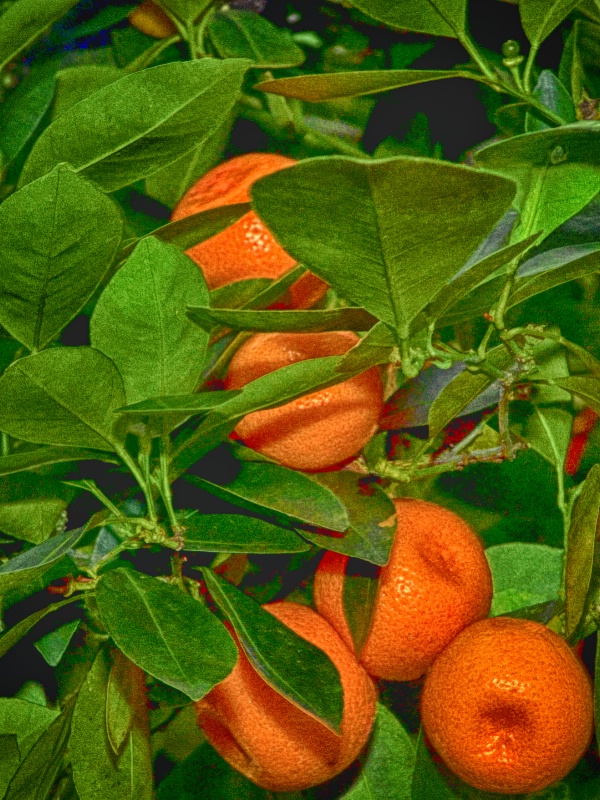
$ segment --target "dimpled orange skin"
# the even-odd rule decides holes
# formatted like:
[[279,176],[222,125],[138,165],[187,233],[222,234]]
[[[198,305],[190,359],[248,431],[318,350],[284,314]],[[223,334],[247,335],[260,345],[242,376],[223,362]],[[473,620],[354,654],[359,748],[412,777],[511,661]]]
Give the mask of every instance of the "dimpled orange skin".
[[[421,677],[447,645],[464,627],[488,615],[492,597],[492,582],[490,570],[479,538],[466,522],[452,512],[434,503],[412,499],[396,499],[397,527],[388,565],[381,569],[371,628],[359,658],[369,674],[386,680],[401,681],[412,680]],[[314,581],[314,599],[317,609],[334,627],[350,647],[352,640],[343,607],[344,574],[349,557],[328,551],[319,564]]]
[[[249,212],[222,232],[186,251],[187,255],[201,267],[210,290],[238,281],[253,278],[277,279],[296,266],[296,262],[279,244],[254,212]],[[295,160],[277,154],[265,153],[250,153],[227,160],[211,170],[187,191],[171,215],[173,221],[216,207],[250,201],[249,188],[259,178],[296,164]],[[297,308],[308,308],[324,296],[328,287],[320,278],[309,273],[298,280],[289,288],[289,298],[282,305]]]
[[436,661],[427,676],[421,698],[421,712],[424,729],[431,742],[449,768],[468,784],[485,791],[512,794],[538,791],[563,778],[581,759],[591,739],[593,726],[591,681],[581,663],[562,638],[539,623],[518,619],[498,617],[477,622],[460,633]]
[[344,694],[344,707],[340,736],[336,735],[315,719],[279,694],[260,677],[241,650],[237,665],[229,676],[196,705],[197,718],[201,727],[211,744],[229,764],[261,787],[278,792],[298,791],[325,782],[342,771],[355,760],[368,738],[375,718],[376,692],[372,681],[329,624],[310,608],[291,602],[279,602],[262,606],[300,636],[325,651],[339,672]]
[[143,33],[154,38],[160,39],[168,37],[176,33],[177,29],[174,23],[163,10],[151,0],[144,0],[141,4],[131,11],[128,17],[131,24]]
[[[379,370],[375,367],[339,384],[304,396],[277,408],[250,413],[239,422],[234,432],[249,446],[289,468],[306,471],[318,471],[331,468],[354,456],[369,440],[376,431],[383,404],[383,385]],[[225,389],[238,389],[253,380],[277,369],[302,360],[344,354],[360,340],[353,332],[328,332],[324,333],[271,333],[255,334],[240,347],[231,361],[225,383]]]

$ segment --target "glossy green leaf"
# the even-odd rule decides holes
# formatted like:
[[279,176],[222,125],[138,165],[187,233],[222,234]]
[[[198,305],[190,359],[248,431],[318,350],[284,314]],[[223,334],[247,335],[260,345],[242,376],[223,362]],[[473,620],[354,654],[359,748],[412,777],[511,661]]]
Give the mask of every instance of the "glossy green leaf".
[[136,717],[128,734],[123,752],[116,758],[113,752],[107,735],[107,692],[109,677],[109,666],[106,654],[102,649],[98,654],[79,693],[75,707],[69,744],[69,751],[75,784],[80,800],[96,800],[101,797],[105,800],[128,800],[133,797],[139,800],[151,800],[153,793],[153,785],[148,722],[145,707]]
[[159,5],[172,16],[176,17],[184,23],[189,24],[195,22],[203,12],[205,12],[211,4],[212,0],[159,0]]
[[52,74],[45,75],[41,68],[38,75],[33,69],[29,76],[25,77],[17,87],[3,99],[0,109],[0,151],[6,163],[14,161],[35,133],[42,121],[51,104],[55,88],[55,80]]
[[[193,700],[199,700],[216,684],[227,676],[236,663],[237,651],[227,631],[214,615],[201,603],[193,599],[174,586],[133,571],[119,568],[103,575],[98,583],[96,599],[102,620],[117,645],[128,658],[151,675],[185,693]],[[202,642],[202,648],[198,648],[197,642]]]
[[342,597],[344,613],[352,638],[356,655],[359,659],[370,632],[379,588],[379,579],[380,568],[358,559],[350,558],[346,564]]
[[298,311],[284,310],[259,311],[244,309],[229,309],[188,306],[188,315],[196,324],[209,331],[215,326],[220,325],[236,330],[268,332],[276,331],[291,332],[359,331],[371,329],[377,320],[362,308],[345,308],[326,310],[304,310]]
[[435,765],[426,744],[422,727],[419,732],[416,748],[415,761],[415,766],[412,779],[412,789],[411,800],[457,800],[457,796],[445,782]]
[[305,59],[304,51],[295,43],[289,30],[278,27],[261,15],[251,11],[232,9],[226,7],[218,11],[210,19],[207,29],[210,39],[220,58],[244,58],[250,60],[254,67],[267,68],[289,68],[301,65]]
[[53,24],[64,16],[71,8],[77,4],[77,0],[46,0],[42,3],[37,0],[18,0],[9,5],[3,13],[0,29],[0,70],[4,70],[7,65],[44,35]]
[[[476,160],[479,165],[516,181],[518,188],[514,206],[523,214],[527,207],[528,227],[527,234],[533,231],[542,231],[543,238],[583,208],[600,190],[600,150],[596,147],[600,130],[600,123],[585,122],[513,137],[485,147],[477,153]],[[513,238],[521,238],[520,227],[514,229]]]
[[[351,301],[361,306],[406,338],[412,321],[456,273],[509,207],[514,191],[514,184],[497,176],[437,160],[400,158],[377,161],[363,161],[338,156],[310,159],[257,181],[251,189],[253,206],[285,249]],[[296,225],[300,216],[303,226]]]
[[[113,191],[158,171],[210,137],[229,114],[238,97],[241,83],[248,61],[204,59],[195,61],[168,63],[130,74],[94,93],[66,111],[47,128],[37,141],[21,173],[20,186],[45,174],[62,161],[68,161],[78,173],[94,181],[105,191]],[[89,136],[89,130],[94,130],[94,137]]]
[[466,23],[466,0],[404,0],[390,3],[389,0],[352,0],[352,5],[377,20],[383,22],[392,27],[436,35],[455,37],[464,32]]
[[337,368],[337,372],[356,374],[373,366],[383,364],[388,364],[392,356],[393,349],[396,342],[393,334],[389,327],[380,322],[368,331],[354,347],[343,356]]
[[58,603],[47,606],[34,613],[17,623],[7,631],[0,637],[0,659],[16,644],[33,629],[38,622],[46,616],[56,610],[64,606],[82,599],[80,595]]
[[18,698],[1,697],[0,702],[0,734],[5,735],[9,734],[16,735],[20,754],[22,759],[28,753],[43,733],[57,716],[58,712],[41,705]]
[[[573,101],[567,89],[551,70],[546,69],[541,72],[532,95],[544,106],[555,112],[568,123],[573,123],[577,121],[576,113]],[[525,130],[531,132],[551,127],[549,123],[536,115],[531,110],[526,113]]]
[[152,398],[118,409],[119,413],[127,413],[149,415],[162,415],[166,413],[183,413],[196,414],[214,409],[241,394],[241,390],[222,390],[218,391],[210,391],[187,395],[180,395]]
[[66,500],[53,497],[39,496],[35,498],[22,497],[9,500],[0,501],[0,531],[15,538],[35,544],[43,542],[56,531],[56,527],[60,525],[67,506]]
[[249,597],[207,568],[203,568],[202,573],[212,597],[229,619],[250,662],[269,685],[297,706],[321,721],[338,733],[343,711],[343,692],[338,671],[324,651],[297,635]]
[[342,537],[334,535],[325,535],[309,530],[300,530],[303,536],[323,548],[382,566],[387,564],[396,529],[396,511],[393,503],[377,484],[363,482],[357,474],[347,471],[317,473],[314,478],[318,483],[328,488],[342,503],[348,514],[349,526]]
[[4,800],[46,800],[63,762],[69,736],[71,723],[73,706],[69,704],[51,723],[43,733],[22,761],[10,783]]
[[43,444],[89,447],[104,450],[113,450],[111,443],[115,409],[126,404],[122,380],[113,362],[99,351],[89,347],[70,347],[47,350],[21,359],[13,364],[0,379],[0,429],[17,438]]
[[570,441],[573,418],[569,412],[559,408],[542,408],[536,405],[534,413],[528,422],[525,437],[532,447],[554,466],[557,471],[562,472]]
[[596,377],[586,376],[571,376],[571,377],[555,379],[555,384],[577,396],[584,400],[587,405],[595,411],[600,414],[600,379]]
[[252,278],[234,282],[210,291],[210,308],[222,308],[235,309],[242,308],[255,297],[270,286],[274,282],[266,278]]
[[586,477],[583,489],[575,504],[567,537],[567,557],[565,581],[565,630],[567,637],[571,637],[577,629],[584,613],[587,594],[591,581],[594,558],[594,550],[597,534],[600,509],[600,464],[595,464]]
[[343,504],[329,488],[318,483],[302,473],[272,463],[242,462],[236,477],[225,483],[220,483],[196,476],[186,476],[186,480],[220,497],[241,507],[266,515],[284,515],[293,521],[326,528],[336,531],[345,531],[349,525],[348,513]]
[[66,651],[73,636],[79,625],[80,621],[75,619],[46,634],[35,642],[35,646],[48,664],[53,667],[57,666]]
[[[192,187],[203,175],[220,161],[228,141],[235,116],[232,112],[218,127],[208,140],[204,141],[198,146],[167,166],[147,178],[145,182],[146,193],[168,206],[173,208],[188,189]],[[211,209],[207,214],[218,209]]]
[[137,722],[136,715],[148,714],[145,708],[146,700],[144,689],[145,685],[144,673],[119,651],[115,649],[112,653],[111,663],[106,686],[106,732],[112,749],[115,754],[119,755],[127,743],[130,733]]
[[490,616],[506,614],[525,607],[558,599],[561,580],[562,568],[563,550],[545,545],[522,542],[512,542],[490,547],[484,551],[492,573],[494,592]]
[[208,290],[201,271],[194,262],[173,246],[150,237],[140,242],[125,264],[115,274],[98,301],[90,322],[90,337],[93,346],[113,360],[122,376],[128,405],[162,395],[192,393],[200,378],[209,336],[186,318],[184,311],[187,302],[203,303],[208,301]]
[[20,752],[16,734],[0,734],[0,796],[4,797],[10,781],[19,765],[20,761]]
[[303,100],[309,102],[315,102],[380,93],[406,86],[438,80],[469,76],[464,71],[454,70],[372,70],[302,75],[263,81],[254,86],[256,90]]
[[70,549],[74,547],[83,534],[84,528],[78,528],[57,535],[38,545],[23,552],[0,565],[0,595],[4,594],[25,584],[41,576],[64,556]]
[[398,719],[382,704],[378,702],[375,722],[368,751],[360,773],[356,781],[339,800],[412,800],[411,786],[415,760],[415,745],[412,738]]
[[[472,372],[468,370],[464,370],[445,387],[431,405],[428,420],[430,439],[435,436],[451,421],[457,417],[464,408],[494,382],[493,378],[482,372]],[[488,352],[487,359],[496,369],[503,370],[507,369],[514,360],[503,345],[500,345]]]
[[181,523],[185,526],[183,551],[240,553],[285,553],[306,551],[310,548],[294,533],[260,519],[240,514],[197,514]]
[[245,385],[240,395],[223,404],[213,412],[209,413],[194,433],[194,447],[190,447],[188,442],[184,441],[179,444],[175,454],[174,464],[175,474],[180,474],[212,449],[230,434],[242,418],[252,412],[282,405],[304,395],[337,384],[351,376],[347,374],[341,375],[335,371],[341,360],[338,355],[293,363],[265,375]]
[[113,261],[121,241],[122,229],[121,217],[113,202],[63,164],[44,177],[30,184],[7,198],[0,209],[0,323],[19,341],[35,352],[50,343],[87,302]]
[[[234,223],[251,209],[250,203],[239,203],[215,208],[200,212],[167,224],[154,230],[143,239],[154,237],[165,243],[174,245],[185,250],[219,233]],[[119,258],[124,259],[131,255],[141,240],[137,240],[124,247]]]
[[73,461],[93,460],[97,459],[111,463],[118,463],[110,454],[94,450],[88,450],[84,448],[55,446],[28,450],[0,457],[0,476],[6,475],[28,470],[34,470],[40,467],[57,463]]
[[80,101],[87,97],[94,92],[114,82],[123,76],[123,72],[116,67],[110,65],[85,64],[59,71],[56,76],[56,95],[53,107],[53,118],[56,118]]
[[537,48],[550,34],[580,2],[580,0],[520,0],[519,9],[522,26],[531,44]]

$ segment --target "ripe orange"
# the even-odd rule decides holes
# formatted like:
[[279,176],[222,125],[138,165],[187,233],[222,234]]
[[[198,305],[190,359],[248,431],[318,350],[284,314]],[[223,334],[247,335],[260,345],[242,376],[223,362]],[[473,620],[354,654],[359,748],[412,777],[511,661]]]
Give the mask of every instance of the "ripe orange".
[[[214,289],[241,280],[255,278],[279,278],[295,266],[296,262],[279,244],[254,212],[249,212],[232,225],[220,233],[186,251],[188,256],[201,267],[209,288]],[[196,213],[216,207],[250,201],[249,188],[257,179],[297,163],[292,159],[272,153],[249,153],[229,160],[212,169],[187,191],[172,213],[172,220],[177,220]],[[309,273],[291,286],[287,304],[295,308],[307,308],[319,300],[327,290],[327,284],[317,277]]]
[[[379,370],[374,366],[366,372],[326,389],[311,393],[279,407],[248,414],[236,427],[235,432],[247,445],[287,467],[307,471],[319,471],[338,465],[356,454],[376,431],[383,403],[383,385]],[[282,367],[302,360],[344,354],[360,340],[353,332],[328,332],[324,333],[266,333],[254,335],[241,346],[231,361],[225,383],[225,389],[238,389],[257,378]]]
[[[469,525],[454,513],[433,503],[411,499],[396,499],[397,527],[388,565],[381,570],[370,631],[360,654],[360,661],[371,675],[388,680],[403,681],[415,679],[423,675],[439,654],[462,629],[489,614],[492,595],[491,573],[479,538]],[[349,557],[327,551],[315,573],[314,598],[318,611],[330,622],[348,645],[352,646],[352,637],[343,608],[344,576]]]
[[210,742],[228,763],[263,788],[278,792],[298,791],[322,783],[341,772],[355,759],[366,742],[374,721],[376,694],[372,681],[328,623],[310,608],[291,602],[276,602],[263,607],[303,638],[321,648],[330,658],[339,672],[344,694],[344,710],[339,737],[314,718],[278,693],[260,677],[240,648],[238,663],[230,675],[196,705],[198,722]]
[[591,739],[593,724],[591,682],[581,663],[562,638],[539,623],[518,619],[498,617],[477,622],[460,633],[436,661],[426,678],[421,700],[422,724],[433,745],[450,769],[467,783],[482,790],[509,794],[534,792],[543,789],[566,775],[581,758]]
[[143,33],[149,36],[160,39],[168,37],[176,33],[177,29],[174,23],[163,10],[152,0],[143,0],[143,2],[131,11],[128,17],[131,24]]

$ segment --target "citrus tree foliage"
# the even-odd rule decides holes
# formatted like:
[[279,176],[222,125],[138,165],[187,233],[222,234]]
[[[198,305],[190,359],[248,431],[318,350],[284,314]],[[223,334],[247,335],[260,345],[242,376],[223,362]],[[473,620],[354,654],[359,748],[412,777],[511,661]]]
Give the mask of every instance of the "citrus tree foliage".
[[[357,0],[314,5],[312,29],[282,3],[159,0],[174,33],[157,40],[128,24],[132,4],[62,0],[8,0],[0,5],[0,609],[0,676],[25,661],[57,670],[52,686],[41,669],[8,682],[0,700],[0,796],[12,800],[255,798],[382,800],[489,797],[438,771],[422,738],[411,688],[383,686],[372,736],[355,767],[328,787],[283,795],[261,789],[233,771],[200,739],[192,706],[230,674],[243,647],[253,666],[277,692],[337,732],[344,704],[339,675],[328,657],[260,608],[264,602],[285,598],[311,604],[311,576],[324,549],[349,556],[355,573],[343,595],[349,620],[361,643],[369,631],[378,571],[388,562],[395,528],[393,497],[419,497],[441,503],[460,513],[483,536],[494,581],[492,612],[543,621],[574,644],[597,630],[600,583],[597,546],[600,438],[591,428],[600,408],[600,337],[594,304],[600,287],[600,78],[600,11],[591,0],[519,0],[522,41],[506,41],[500,53],[481,48],[470,33],[467,0]],[[378,432],[344,469],[308,475],[275,463],[229,437],[241,419],[349,379],[375,366],[386,378],[385,407]],[[420,112],[406,131],[367,148],[365,133],[378,98],[402,105],[404,86],[420,92],[442,80],[450,97],[468,80],[477,86],[498,135],[452,160]],[[222,232],[252,209],[299,265],[281,278],[244,280],[212,291],[185,250]],[[347,353],[293,363],[235,390],[222,387],[230,358],[251,332],[326,332],[356,330],[361,340]],[[218,207],[169,223],[170,212],[190,186],[222,160],[257,147],[298,159],[299,163],[254,182],[248,202]],[[600,795],[600,778],[583,762],[573,774],[538,798],[591,798]],[[312,308],[289,310],[282,299],[307,269],[329,284],[328,294]],[[455,69],[423,66],[422,58],[441,38],[456,40],[465,56]],[[560,30],[565,43],[560,64],[540,69],[537,51]]]

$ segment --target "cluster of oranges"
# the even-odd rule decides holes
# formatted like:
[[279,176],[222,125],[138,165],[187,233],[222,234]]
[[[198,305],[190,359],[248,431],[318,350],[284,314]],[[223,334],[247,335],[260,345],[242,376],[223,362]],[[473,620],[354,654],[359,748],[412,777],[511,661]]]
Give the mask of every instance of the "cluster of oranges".
[[[304,639],[324,650],[338,670],[344,694],[344,712],[339,735],[277,692],[254,669],[240,646],[235,670],[196,705],[197,718],[208,739],[230,764],[262,787],[274,791],[296,791],[324,782],[345,769],[359,754],[371,733],[376,707],[376,680],[405,681],[425,677],[421,698],[421,719],[429,740],[451,770],[467,783],[483,790],[505,793],[534,792],[562,778],[581,758],[590,741],[593,723],[590,681],[580,661],[562,638],[538,623],[512,618],[489,618],[493,583],[482,545],[476,533],[454,513],[432,503],[410,499],[396,499],[397,528],[389,562],[380,572],[370,631],[358,653],[345,615],[344,592],[349,557],[327,551],[314,576],[315,609],[289,602],[271,603],[265,609]],[[311,472],[337,468],[353,458],[376,431],[383,406],[383,382],[377,367],[349,380],[273,409],[252,413],[239,423],[235,433],[249,446],[287,467]],[[260,277],[277,278],[296,265],[252,211],[222,233],[190,249],[187,254],[201,267],[211,290],[238,280]],[[352,332],[297,334],[271,333],[253,335],[239,348],[229,366],[225,387],[235,389],[287,364],[311,358],[343,354],[359,340]],[[249,186],[261,176],[291,166],[292,160],[273,154],[249,154],[232,159],[210,171],[182,199],[172,215],[175,220],[215,206],[247,201]],[[295,308],[311,306],[328,288],[311,275],[293,289],[290,305]]]

